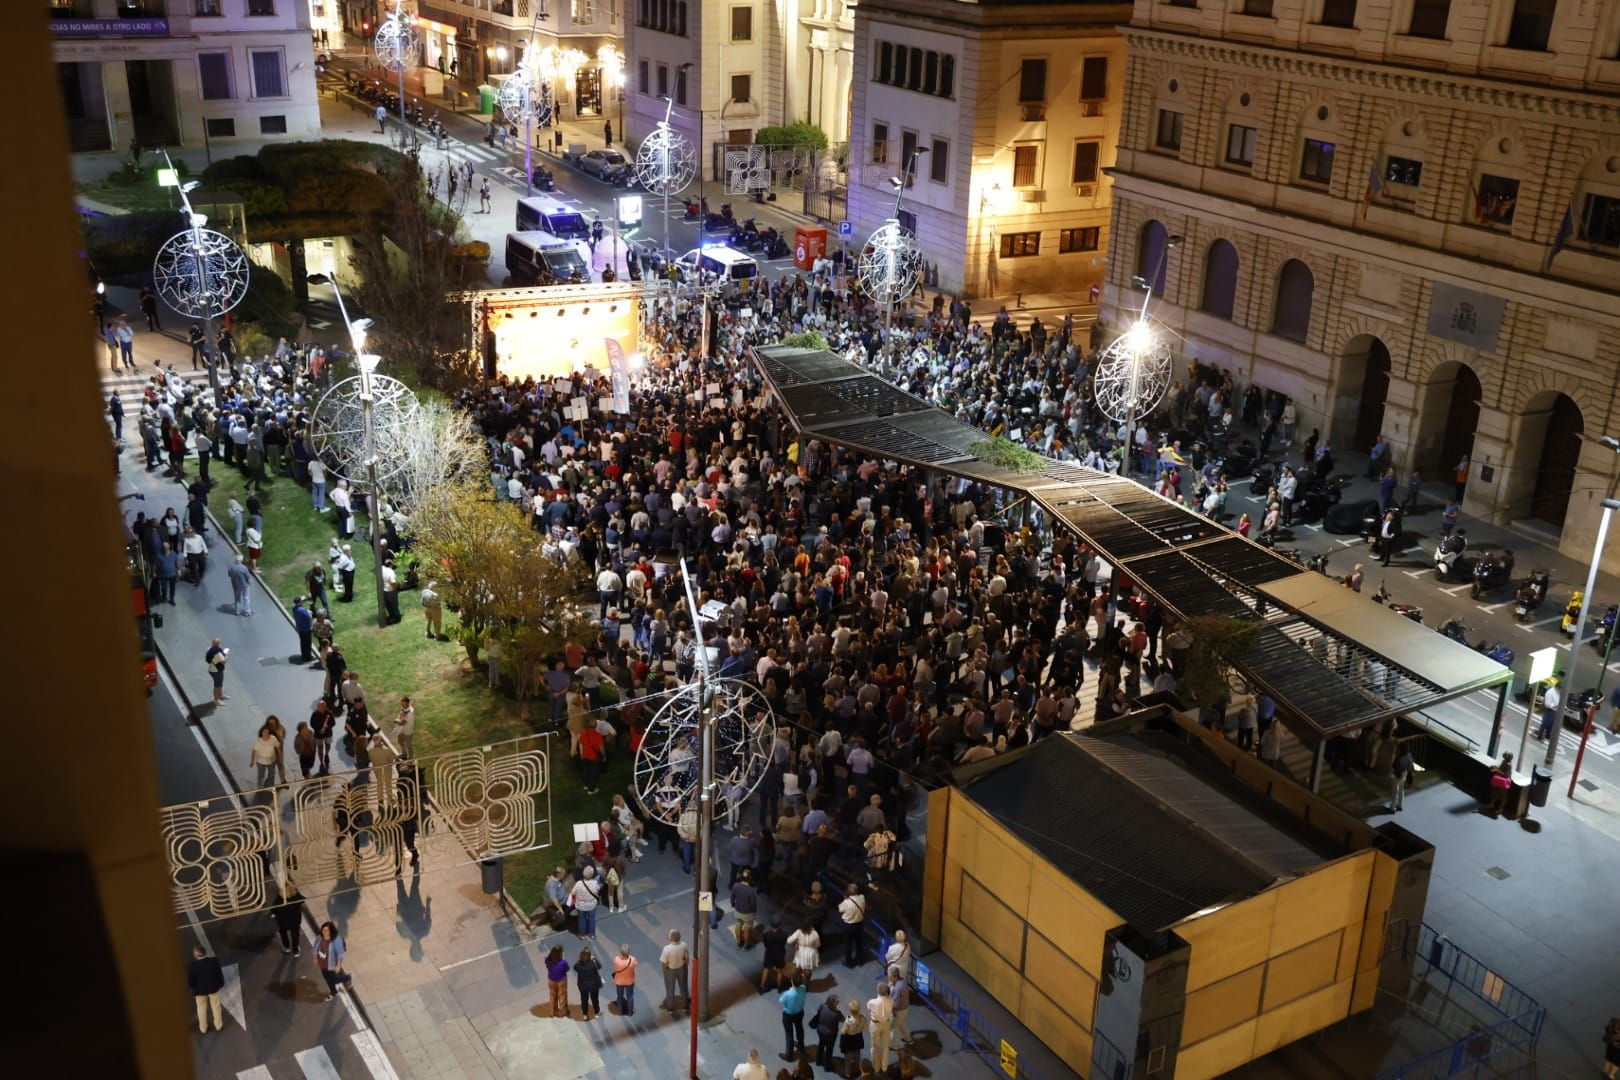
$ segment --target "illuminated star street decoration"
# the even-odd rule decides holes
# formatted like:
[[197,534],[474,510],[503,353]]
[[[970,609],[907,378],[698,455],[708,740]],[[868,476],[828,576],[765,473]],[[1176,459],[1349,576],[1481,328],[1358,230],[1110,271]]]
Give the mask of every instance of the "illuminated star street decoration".
[[861,289],[880,303],[895,304],[910,296],[917,287],[923,260],[914,235],[899,224],[898,219],[891,219],[871,234],[857,261],[857,276]]
[[673,693],[650,722],[634,762],[634,789],[644,808],[664,822],[675,826],[684,812],[696,810],[700,781],[700,723],[706,687],[710,692],[715,726],[714,815],[723,815],[728,807],[747,798],[764,774],[774,733],[773,713],[762,692],[743,681],[727,678],[689,683]]
[[378,61],[386,70],[399,71],[413,65],[419,49],[418,33],[413,18],[402,12],[397,2],[393,13],[379,25],[373,44]]
[[636,155],[635,168],[637,181],[644,190],[656,195],[671,195],[680,192],[691,182],[696,172],[695,151],[688,140],[668,125],[667,118],[658,123],[654,130],[641,142]]
[[555,106],[549,84],[536,78],[526,63],[501,83],[497,99],[503,115],[513,122],[533,121],[536,125],[543,126],[550,122]]
[[[312,434],[318,453],[338,462],[340,474],[352,480],[363,478],[366,469],[365,428],[361,375],[336,382],[317,402],[311,421]],[[404,468],[409,440],[407,434],[410,420],[419,406],[415,395],[403,382],[385,375],[370,375],[376,453],[377,481],[383,486]]]
[[1162,399],[1169,385],[1172,366],[1170,346],[1164,335],[1156,333],[1147,319],[1140,319],[1105,349],[1099,361],[1095,377],[1095,395],[1097,404],[1103,413],[1116,422],[1129,423],[1152,412]]
[[219,317],[235,308],[247,294],[250,270],[247,257],[240,247],[225,234],[205,228],[184,230],[172,236],[163,244],[154,260],[153,271],[156,290],[168,306],[189,319]]

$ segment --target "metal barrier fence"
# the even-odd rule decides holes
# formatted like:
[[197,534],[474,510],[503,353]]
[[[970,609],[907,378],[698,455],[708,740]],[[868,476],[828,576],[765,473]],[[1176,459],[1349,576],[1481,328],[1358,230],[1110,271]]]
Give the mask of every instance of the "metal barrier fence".
[[1444,982],[1445,994],[1459,988],[1501,1017],[1492,1024],[1471,1031],[1454,1042],[1409,1063],[1380,1073],[1376,1080],[1444,1080],[1467,1073],[1476,1074],[1492,1058],[1507,1051],[1531,1052],[1537,1042],[1546,1018],[1546,1008],[1424,922],[1414,943],[1411,934],[1391,935],[1389,950],[1413,959],[1422,968],[1425,981],[1437,974]]

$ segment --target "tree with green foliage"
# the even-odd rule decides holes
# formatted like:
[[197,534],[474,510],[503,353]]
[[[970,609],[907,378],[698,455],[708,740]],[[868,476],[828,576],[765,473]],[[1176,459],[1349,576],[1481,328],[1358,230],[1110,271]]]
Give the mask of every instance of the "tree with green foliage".
[[795,348],[826,351],[829,347],[829,342],[825,335],[820,330],[808,330],[787,335],[780,341],[783,345]]
[[461,214],[471,193],[463,183],[447,205],[431,196],[421,164],[413,157],[401,157],[384,172],[392,203],[379,228],[354,237],[354,265],[361,279],[356,298],[358,307],[374,320],[371,336],[379,352],[421,381],[445,389],[455,389],[454,381],[465,372],[452,359],[464,344],[468,331],[466,308],[446,298],[482,284],[489,255],[488,244],[458,237],[464,230]]
[[1201,615],[1185,620],[1184,630],[1189,640],[1189,648],[1183,670],[1177,681],[1178,692],[1183,699],[1199,706],[1215,706],[1230,696],[1232,666],[1257,644],[1262,627],[1256,621],[1223,615]]
[[829,143],[828,136],[818,125],[802,121],[796,121],[786,125],[764,127],[757,130],[754,138],[755,144],[775,148],[806,148],[818,151],[827,150]]
[[978,439],[969,445],[969,453],[978,460],[1020,473],[1037,472],[1048,463],[1045,458],[1022,445],[1003,437]]

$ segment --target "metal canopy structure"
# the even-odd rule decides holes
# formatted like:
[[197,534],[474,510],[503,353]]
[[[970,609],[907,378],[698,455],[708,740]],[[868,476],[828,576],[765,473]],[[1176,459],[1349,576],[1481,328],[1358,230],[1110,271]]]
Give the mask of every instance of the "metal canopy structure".
[[1000,487],[1027,496],[1115,568],[1115,579],[1136,583],[1174,616],[1221,614],[1263,623],[1259,643],[1235,666],[1244,678],[1323,738],[1370,723],[1416,711],[1511,680],[1511,671],[1465,646],[1419,626],[1191,510],[1165,499],[1135,482],[1068,462],[1049,460],[1038,471],[1018,472],[975,458],[969,448],[986,434],[834,353],[776,346],[751,349],[751,357],[794,427],[804,435],[861,453]]

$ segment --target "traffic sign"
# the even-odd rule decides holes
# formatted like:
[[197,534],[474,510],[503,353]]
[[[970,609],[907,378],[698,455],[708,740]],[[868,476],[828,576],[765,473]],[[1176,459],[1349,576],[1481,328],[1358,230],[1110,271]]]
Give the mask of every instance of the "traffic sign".
[[841,220],[838,224],[838,235],[842,237],[852,236],[853,232],[852,222],[846,220]]

